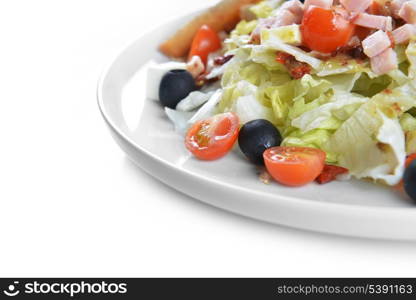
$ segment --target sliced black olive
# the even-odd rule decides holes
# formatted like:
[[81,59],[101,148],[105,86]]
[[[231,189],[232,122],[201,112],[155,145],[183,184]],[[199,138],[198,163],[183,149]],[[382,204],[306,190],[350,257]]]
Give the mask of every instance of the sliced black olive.
[[272,123],[266,120],[262,119],[257,119],[259,120],[254,120],[247,123],[240,129],[238,140],[239,146],[241,150],[249,160],[253,163],[257,165],[264,165],[263,152],[268,149],[272,147],[279,146],[282,141],[282,137],[280,133]]
[[197,89],[194,78],[192,76],[188,71],[184,70],[171,70],[165,74],[162,78],[159,89],[159,98],[162,105],[170,108],[175,109],[176,105],[183,99],[187,97],[191,92]]
[[412,200],[416,202],[416,160],[412,160],[414,161],[406,168],[403,178],[404,186],[404,188],[406,192]]

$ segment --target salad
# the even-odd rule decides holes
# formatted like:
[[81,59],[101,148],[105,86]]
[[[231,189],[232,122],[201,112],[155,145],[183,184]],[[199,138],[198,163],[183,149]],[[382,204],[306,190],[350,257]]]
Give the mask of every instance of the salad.
[[160,46],[160,50],[171,58],[171,62],[149,66],[147,97],[160,101],[177,131],[185,136],[184,146],[197,158],[203,160],[217,160],[230,152],[236,143],[251,163],[263,166],[275,181],[288,186],[301,186],[315,181],[322,184],[338,179],[358,178],[394,187],[402,187],[412,199],[416,201],[416,72],[416,0],[288,0],[225,0],[196,18]]

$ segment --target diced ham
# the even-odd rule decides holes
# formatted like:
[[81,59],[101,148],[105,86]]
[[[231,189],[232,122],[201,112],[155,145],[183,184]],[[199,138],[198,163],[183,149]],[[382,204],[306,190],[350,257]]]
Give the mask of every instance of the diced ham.
[[326,9],[330,9],[333,4],[333,0],[305,0],[304,5],[305,12],[310,6],[315,6],[320,7]]
[[204,72],[205,68],[204,64],[201,59],[200,57],[195,55],[188,61],[186,65],[186,69],[191,73],[194,78],[198,77],[200,74]]
[[340,2],[348,11],[353,12],[359,13],[363,12],[371,5],[373,0],[340,0]]
[[387,33],[381,30],[378,31],[372,34],[362,41],[362,44],[364,52],[370,58],[378,55],[384,51],[391,46],[391,41]]
[[378,55],[371,58],[371,64],[372,70],[375,74],[380,75],[387,73],[397,68],[398,66],[398,61],[397,56],[395,52],[392,48],[389,48],[385,50],[385,51]]
[[408,42],[412,37],[416,36],[416,26],[411,24],[406,24],[394,30],[392,33],[395,44],[399,44]]
[[332,8],[336,14],[337,14],[341,16],[345,19],[350,19],[350,14],[345,8],[340,5],[336,6],[332,6],[334,7]]
[[291,0],[285,2],[281,5],[280,10],[285,9],[293,13],[293,14],[303,16],[304,6],[299,0]]
[[301,22],[302,16],[295,15],[295,14],[290,11],[285,9],[280,9],[274,18],[275,20],[272,27],[277,27],[289,25],[296,24]]
[[254,41],[259,41],[260,39],[260,34],[263,29],[268,29],[272,27],[275,20],[275,19],[271,17],[269,18],[263,19],[259,19],[258,24],[251,34],[251,39]]
[[399,11],[399,16],[403,19],[408,23],[412,24],[416,24],[416,0],[412,0],[404,3]]
[[302,16],[299,17],[288,10],[284,9],[280,9],[275,16],[264,19],[260,19],[257,26],[254,31],[253,31],[251,36],[252,40],[259,40],[261,31],[264,29],[268,29],[289,25],[300,23]]
[[399,17],[399,12],[405,2],[410,1],[408,0],[394,0],[390,2],[390,10],[393,16],[398,17]]
[[347,44],[348,47],[357,47],[361,46],[361,41],[358,36],[356,36],[354,35],[349,41]]
[[360,13],[354,20],[354,24],[364,27],[376,29],[380,29],[386,31],[391,31],[393,27],[392,24],[392,19],[389,15],[388,17],[384,16],[373,15],[365,13]]

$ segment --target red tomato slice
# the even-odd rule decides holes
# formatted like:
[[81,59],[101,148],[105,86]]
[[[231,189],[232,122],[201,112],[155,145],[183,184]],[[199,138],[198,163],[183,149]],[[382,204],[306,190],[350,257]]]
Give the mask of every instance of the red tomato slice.
[[274,147],[265,151],[263,155],[266,167],[271,176],[278,182],[288,186],[302,186],[315,180],[322,171],[324,167],[326,155],[324,151],[318,149],[305,147]]
[[206,65],[209,53],[219,50],[221,47],[221,41],[217,33],[213,30],[207,25],[203,25],[198,31],[194,37],[189,54],[188,59],[192,58],[194,56],[199,56],[205,65]]
[[336,11],[313,6],[305,12],[302,22],[301,28],[303,43],[312,50],[318,51],[324,53],[330,53],[335,51],[339,48],[346,45],[352,36],[354,32],[355,25],[348,20],[341,14]]
[[331,165],[325,165],[323,170],[321,174],[316,178],[316,180],[319,184],[323,184],[328,183],[336,179],[338,175],[344,174],[348,173],[348,169],[342,167]]
[[187,149],[198,158],[202,160],[215,160],[227,154],[232,148],[238,136],[239,128],[239,119],[237,115],[229,112],[213,116],[211,118],[197,122],[189,129],[185,138],[185,144]]

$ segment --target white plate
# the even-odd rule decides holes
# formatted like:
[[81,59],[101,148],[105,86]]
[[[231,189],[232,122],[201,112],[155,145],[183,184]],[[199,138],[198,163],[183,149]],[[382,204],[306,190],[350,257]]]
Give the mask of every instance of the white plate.
[[172,126],[164,114],[162,107],[156,102],[145,98],[145,67],[151,60],[158,61],[166,60],[157,50],[157,45],[195,14],[192,14],[169,22],[146,34],[124,49],[111,64],[100,81],[98,87],[98,102],[103,116],[108,125],[113,136],[120,146],[133,161],[150,174],[172,187],[206,203],[246,216],[278,224],[309,230],[361,237],[412,240],[416,239],[416,209],[407,198],[394,190],[365,182],[352,181],[348,182],[335,182],[321,186],[313,184],[300,188],[288,188],[274,183],[266,185],[259,181],[256,169],[251,165],[236,151],[222,159],[214,162],[204,162],[196,160],[187,153],[183,144],[183,138],[174,131]]

